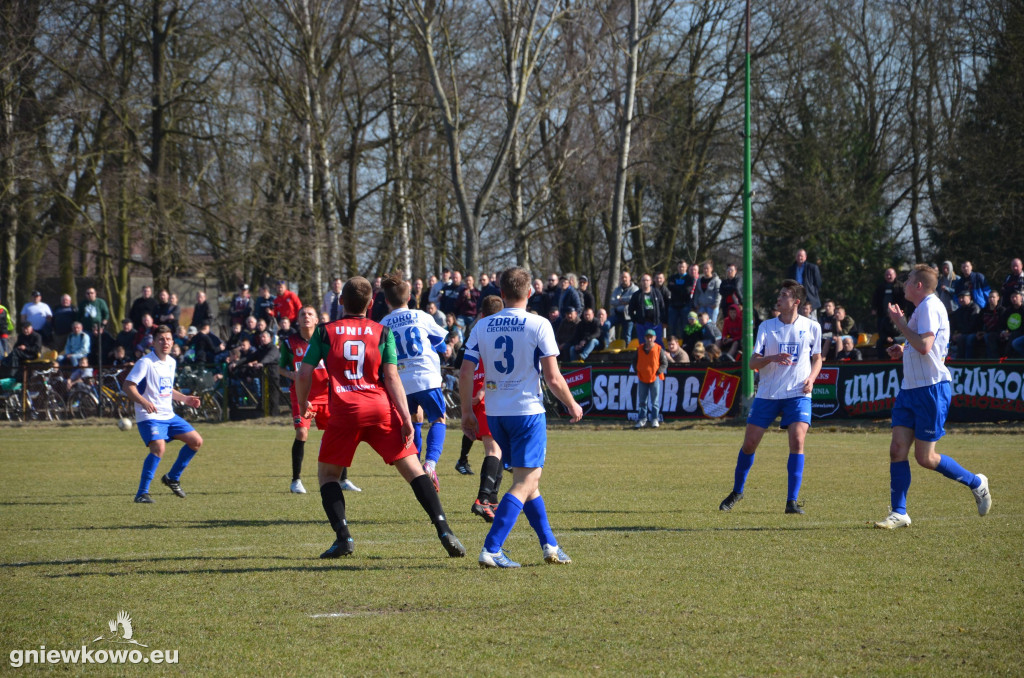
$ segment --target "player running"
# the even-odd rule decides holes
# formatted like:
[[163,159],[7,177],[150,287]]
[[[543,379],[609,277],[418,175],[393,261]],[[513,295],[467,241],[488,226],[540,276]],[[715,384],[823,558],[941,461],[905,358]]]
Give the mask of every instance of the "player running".
[[449,526],[435,488],[424,472],[412,443],[413,427],[401,381],[398,375],[395,338],[390,329],[367,318],[366,314],[372,306],[372,285],[363,277],[353,277],[345,284],[342,291],[345,315],[339,320],[318,326],[311,337],[296,380],[298,407],[307,417],[312,414],[309,399],[314,369],[323,360],[330,380],[329,422],[321,442],[318,464],[318,476],[323,507],[337,539],[320,557],[333,558],[350,555],[354,549],[345,514],[345,502],[340,482],[342,470],[350,466],[359,441],[365,441],[410,484],[417,499],[435,526],[438,537],[450,557],[463,557],[466,551]]
[[780,427],[788,431],[790,453],[788,460],[788,489],[785,514],[804,514],[797,501],[804,467],[804,442],[811,420],[811,395],[814,383],[821,369],[821,329],[819,324],[799,314],[798,310],[806,298],[804,286],[788,278],[782,284],[777,297],[779,316],[760,324],[749,368],[759,370],[759,384],[747,421],[745,435],[734,472],[734,489],[719,505],[720,511],[729,511],[742,499],[746,478],[753,463],[756,450],[768,427],[781,415]]
[[[426,441],[426,457],[422,467],[438,492],[439,484],[436,467],[442,453],[446,432],[445,404],[443,396],[439,353],[446,356],[450,350],[445,341],[446,333],[426,312],[407,308],[412,286],[399,277],[389,275],[383,279],[381,285],[390,311],[380,322],[392,330],[398,360],[398,373],[405,391],[410,412],[421,408],[427,420],[431,422]],[[414,440],[417,450],[422,450],[422,422],[414,421]]]
[[959,465],[952,457],[938,454],[935,449],[936,443],[945,433],[944,426],[951,400],[951,374],[944,363],[948,350],[950,328],[947,312],[941,300],[934,294],[939,281],[935,269],[920,263],[911,272],[904,287],[905,298],[917,306],[908,321],[899,305],[888,304],[889,318],[907,341],[909,349],[897,343],[887,351],[894,360],[902,356],[904,370],[901,388],[892,410],[892,435],[890,449],[890,470],[891,514],[883,520],[875,523],[875,527],[885,529],[908,527],[912,524],[906,508],[906,499],[911,481],[909,450],[913,443],[916,461],[922,467],[934,470],[969,487],[974,495],[979,515],[985,516],[992,506],[988,480],[985,475],[972,473]]
[[[571,423],[582,419],[582,410],[575,401],[557,365],[558,348],[550,321],[525,311],[532,280],[525,269],[516,266],[501,273],[500,287],[505,309],[477,323],[467,342],[459,383],[461,393],[472,393],[474,367],[480,363],[484,364],[488,426],[502,453],[503,462],[513,470],[513,484],[500,501],[479,558],[480,567],[516,568],[521,566],[505,554],[502,547],[521,512],[525,514],[538,536],[545,562],[555,564],[570,564],[571,560],[558,544],[549,524],[539,485],[545,459],[547,442],[546,419],[540,380],[542,375],[550,390],[568,409]],[[462,428],[467,436],[476,437],[479,428],[470,397],[462,400]]]
[[[501,451],[490,432],[488,425],[485,403],[484,366],[482,362],[476,365],[473,375],[472,408],[478,424],[476,439],[483,442],[485,455],[480,472],[480,482],[478,496],[471,508],[471,512],[481,517],[490,524],[494,518],[494,512],[498,505],[497,496],[503,476],[503,469],[501,461]],[[484,298],[480,303],[481,314],[478,322],[502,310],[503,305],[500,297],[492,295]],[[461,459],[466,459],[474,439],[463,434]]]
[[[311,389],[309,398],[312,417],[306,417],[299,407],[294,383],[311,337],[318,323],[318,311],[312,306],[304,306],[299,311],[296,323],[298,331],[291,334],[282,343],[280,348],[279,375],[294,382],[290,392],[291,409],[295,431],[295,436],[292,447],[292,477],[290,492],[303,495],[307,492],[301,481],[301,470],[305,446],[311,425],[314,419],[318,430],[325,431],[329,418],[329,379],[323,362],[317,365],[313,372]],[[349,469],[345,468],[342,473],[341,480],[342,489],[357,492],[362,491],[346,477]]]
[[183,402],[191,407],[199,407],[201,403],[198,397],[183,394],[173,388],[177,362],[169,355],[174,342],[171,329],[164,324],[154,330],[152,350],[138,361],[128,374],[123,388],[127,397],[135,403],[135,411],[139,434],[150,451],[143,464],[139,486],[134,501],[147,504],[154,503],[148,491],[165,450],[166,441],[174,439],[184,443],[170,471],[160,479],[179,498],[187,496],[179,484],[182,473],[203,444],[202,438],[192,426],[173,411],[173,401]]

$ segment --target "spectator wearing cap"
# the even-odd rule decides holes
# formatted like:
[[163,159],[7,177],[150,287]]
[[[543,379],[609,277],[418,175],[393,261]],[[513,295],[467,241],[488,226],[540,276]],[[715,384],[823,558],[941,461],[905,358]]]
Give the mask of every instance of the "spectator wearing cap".
[[19,333],[14,340],[11,351],[4,360],[4,364],[13,369],[20,367],[23,363],[39,358],[43,345],[40,333],[34,331],[32,324],[27,321],[21,321]]
[[135,299],[130,307],[129,314],[134,326],[138,328],[142,326],[142,322],[143,315],[148,314],[155,319],[158,304],[157,300],[153,295],[152,287],[148,285],[144,285],[141,290],[141,296]]
[[589,278],[585,275],[579,276],[578,291],[582,299],[583,307],[585,309],[590,309],[596,313],[597,309],[594,295],[589,288]]
[[239,293],[233,298],[230,310],[230,322],[233,324],[237,323],[242,324],[248,316],[254,315],[254,305],[248,284],[242,284]]
[[667,371],[668,355],[656,341],[657,333],[652,327],[644,331],[644,341],[638,346],[633,368],[637,375],[638,385],[637,395],[638,417],[635,429],[641,429],[648,425],[653,428],[658,428],[660,423],[661,384]]
[[34,331],[40,334],[44,343],[48,343],[51,339],[53,313],[49,305],[42,301],[42,293],[36,289],[31,296],[31,301],[23,305],[20,313],[22,322],[29,322],[32,326]]
[[955,358],[963,360],[973,358],[974,345],[981,327],[981,308],[973,301],[971,290],[965,289],[960,292],[958,308],[950,316],[950,343],[955,349]]

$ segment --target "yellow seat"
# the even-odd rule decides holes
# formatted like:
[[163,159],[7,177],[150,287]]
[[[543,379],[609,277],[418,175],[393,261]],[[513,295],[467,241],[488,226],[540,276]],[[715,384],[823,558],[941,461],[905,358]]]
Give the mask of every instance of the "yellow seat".
[[857,335],[856,346],[858,348],[873,346],[874,342],[868,334],[862,332]]
[[639,341],[637,338],[633,338],[628,345],[625,350],[630,351],[636,351],[639,347]]
[[616,339],[611,342],[605,351],[612,352],[617,352],[626,349],[626,342],[621,339]]

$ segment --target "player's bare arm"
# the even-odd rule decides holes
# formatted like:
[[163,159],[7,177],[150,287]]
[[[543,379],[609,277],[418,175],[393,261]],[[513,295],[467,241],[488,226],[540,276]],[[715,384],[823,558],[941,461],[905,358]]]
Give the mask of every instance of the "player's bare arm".
[[278,371],[279,376],[295,382],[297,376],[295,372],[279,366]]
[[135,383],[125,380],[123,388],[125,393],[131,401],[141,406],[146,412],[151,414],[157,411],[156,405],[140,394]]
[[172,395],[171,393],[172,400],[183,403],[191,407],[196,408],[201,405],[201,400],[198,396],[187,395],[172,389]]
[[766,356],[754,353],[750,360],[750,369],[760,369],[772,363],[776,363],[788,366],[793,364],[791,355],[787,353],[782,353]]
[[[462,397],[461,402],[461,426],[462,430],[466,436],[472,439],[476,438],[479,426],[475,415],[472,408],[473,403],[471,398]],[[475,365],[470,361],[464,360],[460,368],[459,379],[459,394],[466,394],[472,393],[473,385],[473,374],[475,370]]]
[[820,353],[818,353],[811,356],[810,362],[811,364],[811,372],[803,384],[803,392],[806,394],[811,394],[813,390],[813,386],[820,372],[822,364],[822,357]]
[[[919,334],[910,329],[904,313],[900,306],[893,304],[888,304],[888,311],[890,318],[895,326],[906,339],[908,344],[922,355],[929,353],[934,343],[935,337],[934,333],[929,332],[923,334]],[[898,354],[902,356],[902,348]]]
[[384,386],[396,409],[402,422],[402,432],[406,447],[413,443],[414,428],[407,402],[406,394],[398,373],[397,365],[385,363],[382,367],[382,373]]
[[313,365],[302,363],[295,378],[295,383],[296,401],[298,405],[298,411],[302,413],[305,418],[310,414],[310,406],[308,401],[308,397],[312,386]]
[[565,406],[569,412],[571,424],[581,420],[583,413],[581,408],[575,400],[563,376],[558,368],[556,355],[541,358],[542,371],[545,381],[551,391]]

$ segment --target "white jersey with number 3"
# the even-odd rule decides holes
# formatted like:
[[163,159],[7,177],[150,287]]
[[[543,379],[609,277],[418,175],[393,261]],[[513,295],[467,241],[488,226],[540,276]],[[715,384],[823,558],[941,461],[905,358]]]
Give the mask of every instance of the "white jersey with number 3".
[[488,416],[518,416],[544,413],[540,361],[542,357],[557,356],[559,352],[553,329],[548,320],[519,308],[507,308],[476,323],[466,343],[465,359],[477,364],[483,363],[485,396]]
[[821,339],[821,329],[819,324],[799,314],[792,324],[783,323],[778,317],[762,322],[759,328],[753,349],[753,353],[763,356],[770,356],[782,353],[791,355],[792,364],[788,366],[772,362],[759,369],[759,380],[756,397],[764,399],[784,399],[807,396],[803,390],[803,384],[811,372],[811,357],[820,353]]
[[158,359],[156,353],[152,351],[137,361],[125,380],[135,384],[140,394],[156,406],[157,412],[147,413],[140,404],[135,404],[135,413],[137,422],[152,420],[166,421],[174,417],[172,397],[177,362],[169,355],[162,360]]
[[917,307],[908,320],[909,329],[918,334],[934,334],[934,340],[930,351],[926,354],[922,355],[908,344],[904,346],[903,359],[904,374],[901,389],[911,389],[925,387],[952,380],[951,374],[944,362],[948,351],[950,328],[947,311],[939,298],[934,294],[929,294]]
[[446,336],[445,330],[439,326],[430,315],[423,311],[401,308],[390,312],[380,322],[391,329],[395,340],[399,375],[405,391],[409,394],[442,387],[442,380],[439,357],[436,348],[443,347]]

